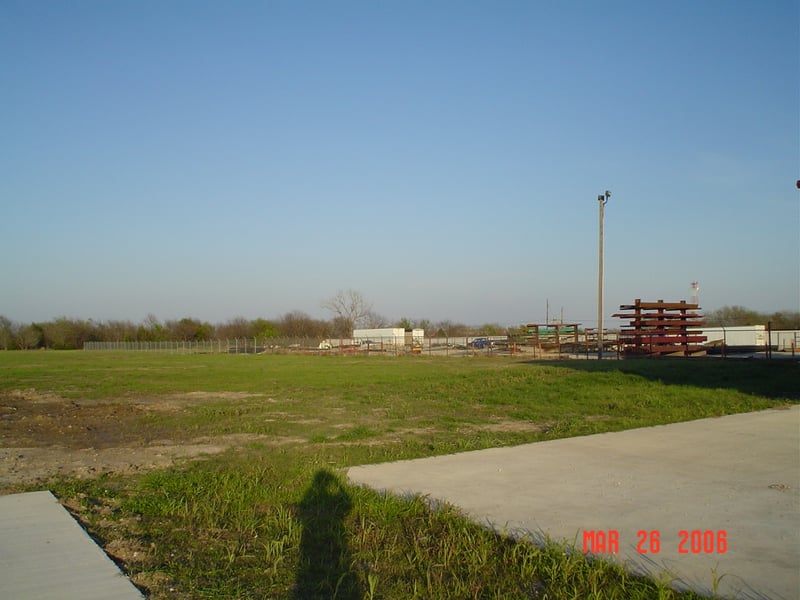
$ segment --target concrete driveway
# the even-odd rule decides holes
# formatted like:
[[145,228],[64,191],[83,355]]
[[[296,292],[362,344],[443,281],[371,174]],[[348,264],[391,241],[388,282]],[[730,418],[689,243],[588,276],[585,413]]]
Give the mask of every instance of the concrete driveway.
[[143,596],[138,590],[48,490],[4,496],[0,496],[0,598],[18,600],[142,600]]
[[347,472],[352,482],[399,494],[421,494],[456,505],[479,522],[540,540],[545,536],[573,544],[579,549],[625,563],[631,571],[671,579],[676,589],[690,589],[709,596],[715,591],[724,598],[795,600],[800,597],[800,406],[660,426],[414,460],[354,467]]

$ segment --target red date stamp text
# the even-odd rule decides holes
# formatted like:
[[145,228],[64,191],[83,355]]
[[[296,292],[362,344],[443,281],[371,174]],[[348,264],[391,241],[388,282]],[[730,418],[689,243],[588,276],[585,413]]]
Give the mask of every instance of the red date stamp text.
[[[726,530],[682,530],[678,532],[677,550],[678,554],[725,554],[728,550],[728,539]],[[583,530],[583,552],[594,554],[615,554],[619,552],[620,537],[618,530]],[[636,551],[641,554],[659,554],[662,550],[662,537],[659,530],[638,530],[636,536]]]

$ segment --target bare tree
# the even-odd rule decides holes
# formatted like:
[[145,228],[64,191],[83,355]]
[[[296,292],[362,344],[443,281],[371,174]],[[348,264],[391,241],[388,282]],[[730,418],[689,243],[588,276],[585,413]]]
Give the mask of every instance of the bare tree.
[[350,289],[345,291],[341,290],[333,297],[323,302],[322,307],[332,313],[336,330],[335,334],[345,338],[352,335],[353,329],[357,328],[365,323],[373,313],[371,304],[368,304],[361,293]]
[[366,328],[382,328],[387,326],[388,320],[383,316],[371,310],[366,313],[363,323]]
[[211,339],[213,331],[213,327],[208,323],[199,321],[200,320],[188,317],[184,317],[178,321],[174,320],[167,320],[163,325],[173,340],[195,341]]
[[163,325],[159,321],[155,314],[149,313],[140,327],[140,339],[151,341],[163,341],[165,338],[165,330]]
[[472,333],[469,327],[463,323],[459,323],[448,320],[443,320],[429,326],[435,334],[436,337],[459,337],[473,334]]
[[16,345],[22,349],[28,349],[44,347],[44,334],[42,326],[36,323],[31,323],[30,325],[20,326],[17,332],[16,341]]
[[218,337],[223,338],[243,338],[254,337],[250,335],[251,323],[243,317],[235,317],[237,318],[230,319],[225,323],[216,325],[215,330]]
[[4,350],[8,350],[9,348],[13,347],[15,327],[11,320],[3,315],[0,315],[0,345]]
[[302,338],[327,337],[329,326],[325,321],[314,319],[302,311],[296,310],[286,314],[276,323],[276,327],[281,336],[295,338]]

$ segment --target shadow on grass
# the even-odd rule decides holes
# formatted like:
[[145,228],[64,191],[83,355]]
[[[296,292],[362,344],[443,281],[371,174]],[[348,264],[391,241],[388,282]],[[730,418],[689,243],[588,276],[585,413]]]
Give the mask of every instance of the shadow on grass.
[[666,384],[683,385],[714,389],[733,389],[745,393],[772,399],[781,399],[794,402],[800,401],[800,387],[797,382],[800,377],[800,363],[793,360],[722,359],[696,358],[660,358],[654,359],[590,360],[534,361],[540,365],[545,364],[575,370],[596,373],[620,372],[641,377]]
[[352,565],[347,533],[344,520],[352,507],[350,495],[339,479],[328,471],[318,470],[298,507],[302,528],[300,564],[294,590],[294,599],[357,599],[362,597],[362,591]]

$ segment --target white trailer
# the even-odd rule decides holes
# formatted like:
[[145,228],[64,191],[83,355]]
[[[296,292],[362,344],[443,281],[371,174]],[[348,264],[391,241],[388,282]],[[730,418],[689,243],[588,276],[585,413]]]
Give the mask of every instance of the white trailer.
[[374,349],[382,347],[395,349],[409,347],[422,346],[424,341],[424,329],[388,328],[377,328],[375,329],[357,329],[353,331],[353,338],[359,341],[362,348],[366,345]]
[[362,347],[368,345],[376,347],[380,346],[401,347],[405,345],[405,328],[376,328],[374,329],[357,329],[353,331],[353,338],[359,341]]
[[690,332],[695,331],[700,332],[708,338],[704,345],[711,347],[719,346],[724,344],[729,350],[750,352],[763,349],[767,343],[766,327],[763,325],[753,325],[751,326],[713,327],[705,327],[697,330],[689,329]]

